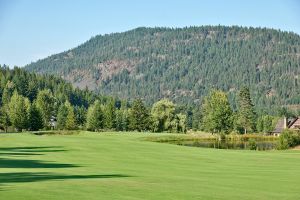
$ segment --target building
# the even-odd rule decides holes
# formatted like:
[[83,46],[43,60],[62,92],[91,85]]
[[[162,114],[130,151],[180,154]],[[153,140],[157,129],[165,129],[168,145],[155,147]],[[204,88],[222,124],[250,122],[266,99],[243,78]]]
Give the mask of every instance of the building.
[[292,118],[287,119],[286,117],[283,118],[278,120],[278,121],[273,132],[272,131],[273,135],[278,136],[284,129],[299,130],[300,130],[300,117]]

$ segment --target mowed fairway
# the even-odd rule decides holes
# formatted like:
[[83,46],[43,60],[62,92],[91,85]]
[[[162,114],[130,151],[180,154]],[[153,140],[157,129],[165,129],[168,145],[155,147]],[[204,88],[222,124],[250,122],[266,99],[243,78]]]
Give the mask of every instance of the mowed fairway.
[[180,146],[144,141],[140,139],[148,134],[129,133],[117,134],[83,132],[78,135],[62,136],[37,136],[30,134],[0,134],[0,200],[24,199],[28,200],[69,199],[151,199],[251,199],[259,200],[278,199],[300,199],[300,151],[273,151],[265,152],[229,150],[220,150]]

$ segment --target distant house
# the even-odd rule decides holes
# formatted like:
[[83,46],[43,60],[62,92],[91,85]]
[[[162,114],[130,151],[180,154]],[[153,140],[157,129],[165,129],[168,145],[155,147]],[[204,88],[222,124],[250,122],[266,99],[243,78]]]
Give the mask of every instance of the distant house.
[[273,132],[272,131],[273,135],[277,136],[285,129],[300,130],[300,117],[292,118],[287,119],[286,117],[283,118],[278,120],[278,121]]

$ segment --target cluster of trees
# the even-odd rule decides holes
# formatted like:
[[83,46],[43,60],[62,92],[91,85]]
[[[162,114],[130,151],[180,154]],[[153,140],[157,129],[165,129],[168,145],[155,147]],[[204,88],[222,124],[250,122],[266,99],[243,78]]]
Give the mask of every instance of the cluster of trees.
[[97,131],[104,129],[107,129],[121,131],[141,131],[164,132],[164,131],[171,132],[180,132],[184,133],[187,131],[186,124],[186,117],[184,114],[176,112],[176,105],[167,99],[163,99],[157,102],[152,106],[151,110],[147,108],[141,99],[135,99],[132,104],[122,104],[120,108],[116,108],[113,101],[106,105],[101,105],[99,101],[96,101],[88,108],[86,122],[86,130]]
[[34,131],[39,130],[45,130],[53,128],[64,130],[85,129],[93,131],[106,130],[129,131],[129,130],[138,131],[148,131],[161,132],[165,131],[172,132],[186,132],[186,118],[184,114],[180,113],[175,104],[165,98],[157,102],[153,105],[152,109],[148,109],[141,99],[137,99],[132,102],[123,101],[110,97],[95,95],[87,90],[81,90],[75,89],[68,83],[52,76],[39,76],[35,74],[24,71],[18,68],[10,70],[5,66],[0,68],[0,101],[1,105],[0,110],[0,128],[7,132],[8,129],[17,131],[28,130]]
[[[300,36],[293,33],[261,28],[253,28],[217,26],[202,26],[200,27],[174,28],[138,28],[127,32],[95,36],[77,48],[55,55],[31,64],[26,67],[27,70],[64,76],[78,85],[86,85],[92,83],[100,94],[117,96],[126,99],[142,97],[149,106],[161,98],[167,98],[181,105],[189,105],[193,107],[199,102],[203,102],[204,98],[213,88],[217,88],[227,93],[231,106],[236,110],[238,106],[237,102],[238,92],[244,84],[248,86],[251,92],[253,102],[260,111],[274,114],[274,106],[279,106],[300,103],[299,71],[300,67]],[[99,68],[100,64],[104,70],[110,69],[111,76],[107,77]],[[94,77],[88,81],[79,81],[81,76]],[[117,63],[118,70],[114,72],[109,63]]]
[[200,110],[200,117],[194,122],[198,124],[197,128],[199,129],[215,133],[229,133],[233,131],[240,133],[266,132],[271,132],[274,128],[276,122],[278,118],[267,114],[259,116],[255,111],[255,107],[251,99],[249,88],[243,87],[239,92],[237,102],[238,108],[237,110],[233,110],[228,98],[227,94],[219,90],[212,90],[209,95],[205,98]]

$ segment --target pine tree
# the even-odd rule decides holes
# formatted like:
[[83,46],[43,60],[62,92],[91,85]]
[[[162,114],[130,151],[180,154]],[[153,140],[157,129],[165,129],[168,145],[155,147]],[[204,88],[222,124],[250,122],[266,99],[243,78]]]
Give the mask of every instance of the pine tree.
[[116,110],[116,114],[115,127],[117,131],[123,131],[122,121],[123,117],[123,111],[121,109],[117,109],[119,110]]
[[65,128],[68,130],[72,130],[76,129],[76,125],[75,118],[74,109],[72,105],[67,101],[65,104],[67,108],[68,112],[66,119]]
[[137,100],[134,100],[132,107],[130,111],[130,125],[129,125],[131,130],[144,131],[149,129],[149,112],[143,103],[144,102],[140,99],[135,99]]
[[121,127],[122,125],[122,130],[124,131],[128,131],[129,129],[129,123],[130,125],[129,117],[129,113],[127,109],[121,109],[122,115],[122,123]]
[[86,121],[87,109],[83,106],[75,106],[74,110],[75,114],[76,124],[82,128],[85,125]]
[[18,94],[16,90],[15,90],[11,98],[8,106],[9,108],[9,114],[10,120],[13,126],[14,127],[19,131],[23,129],[29,128],[28,127],[28,112],[30,107],[29,102],[29,100]]
[[104,119],[102,108],[100,102],[97,100],[96,100],[93,105],[92,105],[88,108],[87,117],[87,125],[86,123],[87,130],[93,131],[97,131],[98,130],[103,129],[103,117]]
[[10,101],[10,99],[12,95],[14,88],[14,84],[10,81],[9,80],[6,84],[6,85],[3,91],[2,98],[2,104],[3,106],[7,106]]
[[44,126],[43,121],[42,115],[40,111],[36,106],[36,104],[34,101],[33,103],[30,107],[29,112],[29,130],[33,131],[37,131],[41,129],[43,129]]
[[254,108],[254,106],[251,99],[249,88],[245,87],[244,87],[240,90],[239,94],[238,105],[239,105],[238,116],[238,121],[237,123],[244,129],[244,133],[246,133],[250,131],[255,131],[256,126],[255,124],[256,118],[256,114]]
[[108,129],[112,129],[115,128],[116,120],[116,115],[115,102],[114,100],[110,100],[108,104],[105,106],[103,110],[104,110],[104,128]]
[[7,106],[2,106],[0,109],[0,126],[5,130],[3,131],[7,132],[8,128],[11,124],[8,111],[7,108]]
[[68,113],[68,106],[67,108],[66,104],[61,104],[59,107],[57,117],[57,128],[62,130],[66,128],[66,121]]
[[39,91],[37,96],[36,103],[37,108],[39,109],[42,114],[44,126],[47,127],[49,127],[49,123],[51,118],[54,114],[55,103],[55,99],[52,93],[49,89],[47,89]]

